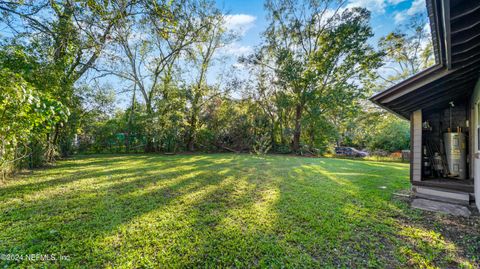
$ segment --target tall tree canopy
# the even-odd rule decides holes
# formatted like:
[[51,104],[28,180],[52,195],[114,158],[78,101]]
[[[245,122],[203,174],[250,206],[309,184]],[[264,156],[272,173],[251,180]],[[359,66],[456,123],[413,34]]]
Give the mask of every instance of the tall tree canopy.
[[[324,121],[327,114],[333,108],[350,104],[354,98],[358,98],[365,93],[364,86],[375,79],[374,69],[380,66],[381,61],[380,55],[369,45],[368,40],[373,34],[369,22],[370,14],[367,10],[359,8],[345,9],[336,1],[284,1],[268,0],[265,5],[268,12],[269,25],[264,34],[265,38],[265,43],[258,63],[269,67],[274,70],[276,82],[283,91],[285,96],[294,105],[292,151],[299,152],[303,127],[306,114],[310,121]],[[315,139],[313,132],[310,143],[314,143]]]
[[425,16],[416,16],[406,25],[380,39],[375,49],[369,11],[361,8],[347,8],[345,1],[325,0],[265,0],[267,26],[263,31],[261,44],[225,71],[225,62],[236,62],[224,52],[233,50],[242,33],[230,28],[235,17],[226,13],[214,0],[112,0],[100,1],[78,0],[0,1],[2,36],[0,43],[0,165],[3,172],[27,165],[35,166],[54,161],[57,157],[79,152],[109,152],[248,151],[263,154],[271,150],[279,153],[322,154],[336,145],[347,145],[373,149],[398,150],[408,143],[406,124],[367,103],[367,96],[423,69],[433,62],[432,49]]

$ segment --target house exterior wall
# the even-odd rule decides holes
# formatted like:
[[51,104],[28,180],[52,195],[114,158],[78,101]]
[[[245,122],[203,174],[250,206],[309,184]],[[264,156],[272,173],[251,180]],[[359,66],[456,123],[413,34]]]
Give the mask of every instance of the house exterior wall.
[[421,181],[422,173],[422,167],[421,169],[422,161],[422,110],[417,110],[411,113],[411,156],[410,175],[411,181]]
[[480,100],[480,78],[477,82],[472,95],[471,101],[470,129],[471,129],[470,142],[470,149],[471,155],[470,153],[471,170],[471,174],[474,178],[474,185],[476,206],[480,211],[480,178],[477,176],[480,175],[480,171],[476,171],[476,169],[480,169],[476,163],[480,160],[475,160],[475,156],[478,151],[479,153],[478,137],[480,134],[478,133],[477,126],[479,121],[478,116],[479,116],[476,110],[476,104],[477,100]]
[[475,155],[477,146],[476,139],[477,136],[476,123],[478,120],[476,113],[475,106],[475,97],[473,93],[471,100],[470,111],[469,127],[470,131],[469,139],[468,144],[469,142],[469,152],[470,152],[468,160],[470,164],[470,172],[469,174],[470,178],[474,178],[475,172],[475,165],[474,163],[475,159]]

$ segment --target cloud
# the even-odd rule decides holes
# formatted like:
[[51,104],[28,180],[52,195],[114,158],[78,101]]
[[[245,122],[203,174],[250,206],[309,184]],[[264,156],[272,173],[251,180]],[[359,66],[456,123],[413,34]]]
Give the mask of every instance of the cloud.
[[322,12],[322,13],[316,15],[320,18],[319,19],[321,24],[326,24],[330,18],[331,19],[335,14],[342,14],[345,10],[345,8],[341,8],[339,9],[327,9]]
[[407,10],[407,14],[411,16],[425,11],[426,9],[426,5],[425,0],[414,0],[412,3],[411,7]]
[[[236,62],[232,64],[232,68],[238,71],[243,72],[248,72],[249,68],[247,64],[243,63],[241,63],[237,61],[238,62]],[[248,76],[248,74],[245,74],[245,76]]]
[[386,2],[390,3],[388,4],[397,5],[401,3],[407,1],[405,0],[389,0]]
[[398,12],[395,13],[394,20],[396,24],[400,24],[408,19],[408,17],[413,16],[420,13],[426,12],[426,5],[425,0],[414,0],[409,8],[405,10]]
[[253,47],[251,46],[246,45],[242,45],[237,42],[234,42],[220,49],[219,52],[220,55],[231,56],[237,57],[241,56],[245,56],[249,54],[253,53]]
[[241,36],[244,36],[248,30],[254,26],[254,23],[256,19],[256,17],[251,15],[245,14],[235,14],[231,15],[226,15],[225,18],[225,26],[227,30],[232,31],[236,33]]
[[406,20],[408,16],[407,16],[406,12],[397,12],[396,14],[395,12],[394,19],[396,25],[397,23],[397,25],[402,23]]
[[399,4],[405,1],[406,0],[350,0],[347,5],[347,8],[358,7],[366,8],[367,9],[373,13],[383,14],[388,6],[394,6]]
[[365,8],[369,10],[374,13],[384,13],[386,5],[384,0],[350,0],[348,4],[347,3],[347,8],[360,7]]

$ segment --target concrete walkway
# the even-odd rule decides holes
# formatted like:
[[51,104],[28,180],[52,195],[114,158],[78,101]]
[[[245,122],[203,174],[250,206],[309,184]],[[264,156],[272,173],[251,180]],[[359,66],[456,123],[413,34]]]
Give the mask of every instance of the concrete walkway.
[[438,212],[449,214],[457,216],[469,217],[471,216],[471,212],[466,206],[448,203],[430,200],[417,198],[412,201],[411,206],[414,208],[416,208],[429,211]]

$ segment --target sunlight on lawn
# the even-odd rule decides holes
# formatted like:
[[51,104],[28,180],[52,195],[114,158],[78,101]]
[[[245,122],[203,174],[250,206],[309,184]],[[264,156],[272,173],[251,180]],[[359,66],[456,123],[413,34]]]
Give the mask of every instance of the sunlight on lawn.
[[463,255],[458,245],[438,232],[419,224],[419,212],[409,208],[407,204],[392,199],[392,193],[409,187],[407,164],[393,163],[386,165],[374,162],[332,159],[320,159],[279,156],[256,157],[247,155],[214,154],[181,156],[135,155],[81,157],[59,163],[54,168],[42,170],[7,181],[0,188],[2,219],[0,223],[0,253],[59,253],[71,257],[71,261],[62,261],[59,265],[68,266],[81,264],[88,267],[113,267],[118,268],[171,266],[194,267],[214,266],[259,267],[363,266],[397,267],[406,264],[425,267],[454,265],[472,268],[479,259]]
[[457,255],[457,248],[455,244],[445,239],[440,233],[422,228],[411,226],[399,225],[399,234],[409,243],[400,248],[400,252],[408,258],[407,262],[412,266],[418,266],[428,268],[436,267],[434,261],[440,259],[444,259],[449,262],[458,262],[460,267],[465,268],[474,268],[474,266],[467,260]]

